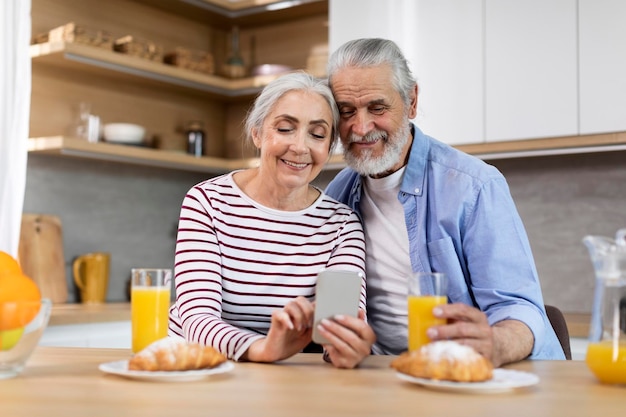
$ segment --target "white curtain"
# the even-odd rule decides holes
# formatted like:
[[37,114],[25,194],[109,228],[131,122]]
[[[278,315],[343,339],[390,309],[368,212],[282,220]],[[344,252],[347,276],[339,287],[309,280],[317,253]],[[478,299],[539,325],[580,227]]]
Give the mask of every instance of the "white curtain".
[[26,180],[27,150],[27,143],[29,127],[31,84],[31,65],[29,51],[31,32],[31,0],[0,0],[0,50],[2,54],[0,61],[0,249],[17,257]]

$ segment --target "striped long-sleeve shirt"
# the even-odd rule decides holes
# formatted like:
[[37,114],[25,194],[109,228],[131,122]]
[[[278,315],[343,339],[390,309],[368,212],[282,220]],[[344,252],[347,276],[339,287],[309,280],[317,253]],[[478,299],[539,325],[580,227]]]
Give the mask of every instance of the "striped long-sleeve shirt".
[[[184,336],[187,340],[213,346],[232,359],[239,359],[252,343],[268,333],[272,311],[283,307],[293,298],[301,296],[314,300],[317,273],[324,268],[359,271],[365,275],[365,247],[363,229],[357,217],[351,209],[322,193],[312,206],[300,211],[281,211],[262,206],[243,193],[234,182],[231,173],[205,181],[195,186],[187,193],[181,208],[175,258],[175,279],[176,301],[170,311],[169,333]],[[360,307],[365,310],[365,279],[362,285]]]

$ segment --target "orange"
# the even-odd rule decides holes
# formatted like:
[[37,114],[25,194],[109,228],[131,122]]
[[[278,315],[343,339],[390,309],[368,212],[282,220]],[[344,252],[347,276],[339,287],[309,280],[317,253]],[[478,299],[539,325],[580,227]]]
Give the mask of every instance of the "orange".
[[18,262],[12,256],[5,252],[0,251],[0,277],[6,273],[21,273],[22,271],[20,266]]
[[[17,261],[5,252],[0,252],[0,331],[21,328],[30,322],[37,314],[40,307],[41,293],[36,283],[22,272]],[[22,304],[19,302],[28,302]]]

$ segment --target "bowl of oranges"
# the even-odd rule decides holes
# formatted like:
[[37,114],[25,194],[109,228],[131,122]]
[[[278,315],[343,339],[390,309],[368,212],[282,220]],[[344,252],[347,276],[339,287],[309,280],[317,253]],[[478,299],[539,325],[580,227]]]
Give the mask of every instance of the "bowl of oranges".
[[36,283],[22,272],[20,265],[12,256],[0,250],[0,379],[16,377],[23,369],[38,343],[49,321],[52,305],[50,299],[42,299],[40,291]]

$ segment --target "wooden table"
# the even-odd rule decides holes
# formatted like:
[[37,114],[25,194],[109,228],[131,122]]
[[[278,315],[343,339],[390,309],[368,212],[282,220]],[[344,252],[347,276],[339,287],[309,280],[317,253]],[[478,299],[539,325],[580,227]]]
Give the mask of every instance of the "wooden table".
[[582,361],[525,361],[508,367],[533,372],[541,378],[541,382],[533,388],[498,394],[472,394],[435,391],[401,381],[389,367],[390,356],[371,356],[357,370],[339,370],[323,362],[319,354],[299,354],[289,360],[275,364],[236,363],[232,372],[193,382],[148,382],[131,380],[99,372],[98,363],[130,358],[130,351],[123,349],[64,348],[38,347],[21,375],[12,379],[0,380],[0,416],[61,416],[65,417],[128,416],[172,417],[213,416],[295,417],[308,416],[446,416],[450,417],[533,416],[599,416],[606,417],[626,415],[626,386],[599,385]]

